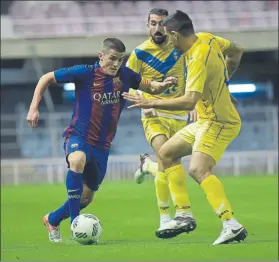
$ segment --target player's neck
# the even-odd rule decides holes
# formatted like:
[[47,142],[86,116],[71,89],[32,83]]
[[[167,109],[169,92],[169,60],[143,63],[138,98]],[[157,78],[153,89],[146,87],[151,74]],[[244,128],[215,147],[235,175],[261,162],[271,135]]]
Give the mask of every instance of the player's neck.
[[150,38],[152,43],[157,46],[162,47],[166,46],[168,42],[168,38],[166,38],[164,42],[160,43],[153,42],[155,41],[151,38],[153,37]]
[[185,43],[184,47],[185,45],[185,49],[184,51],[185,53],[188,52],[198,39],[198,38],[195,34],[190,36],[186,38],[185,39]]

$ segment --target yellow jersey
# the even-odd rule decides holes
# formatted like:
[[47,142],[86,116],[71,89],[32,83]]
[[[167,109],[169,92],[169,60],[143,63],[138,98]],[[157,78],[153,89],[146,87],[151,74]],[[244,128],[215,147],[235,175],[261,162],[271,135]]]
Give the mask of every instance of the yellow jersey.
[[222,52],[230,45],[230,42],[220,37],[215,36],[209,33],[199,33],[197,34],[198,39],[186,53],[185,56],[187,70],[186,91],[194,91],[202,94],[201,98],[196,105],[196,109],[198,114],[198,119],[205,119],[232,124],[241,124],[241,119],[234,105],[231,101],[230,94],[228,87],[229,83],[229,78],[224,57]]
[[[138,73],[142,76],[147,79],[161,82],[167,77],[172,76],[177,77],[178,81],[177,85],[171,87],[163,93],[158,95],[152,95],[145,93],[142,95],[147,99],[151,100],[160,99],[167,99],[176,98],[184,95],[185,90],[186,72],[186,68],[185,59],[183,55],[177,50],[173,46],[169,41],[159,46],[153,42],[152,38],[150,38],[144,42],[133,50],[127,62],[126,66]],[[187,113],[185,110],[178,111],[160,110],[155,110],[160,114],[166,115],[170,117],[173,116],[186,117]]]

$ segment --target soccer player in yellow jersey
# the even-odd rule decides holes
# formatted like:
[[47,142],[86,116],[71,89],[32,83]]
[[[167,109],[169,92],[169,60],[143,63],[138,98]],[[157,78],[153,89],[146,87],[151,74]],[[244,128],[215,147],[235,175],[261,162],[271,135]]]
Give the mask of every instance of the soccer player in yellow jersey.
[[[175,48],[169,40],[161,23],[168,14],[168,10],[155,8],[148,13],[148,27],[150,34],[150,38],[134,49],[127,62],[127,66],[134,71],[141,74],[144,77],[151,80],[161,81],[167,77],[172,76],[178,78],[178,83],[159,95],[150,95],[146,93],[141,94],[146,98],[152,100],[160,99],[163,100],[180,97],[184,95],[185,83],[186,79],[185,70],[186,63],[183,55]],[[158,165],[162,168],[161,159],[157,157],[157,163],[152,162],[148,155],[141,156],[141,167],[136,173],[136,179],[138,183],[143,182],[144,176],[147,172],[155,176],[155,183],[157,197],[160,215],[160,227],[155,234],[160,238],[169,237],[169,233],[165,236],[163,228],[163,224],[171,221],[171,217],[169,211],[169,200],[171,195],[176,211],[175,217],[185,216],[192,217],[190,203],[186,188],[186,183],[177,184],[176,181],[181,180],[186,180],[186,174],[181,165],[181,172],[176,174],[170,174],[168,178],[168,182],[162,181],[156,177],[158,170]],[[164,110],[145,109],[142,113],[142,122],[146,138],[151,145],[156,155],[158,156],[161,146],[178,131],[186,126],[188,112],[183,109],[174,111]],[[191,231],[187,227],[185,231]]]
[[[213,168],[220,159],[226,148],[239,134],[241,127],[241,119],[234,105],[231,100],[228,88],[229,79],[240,63],[242,50],[239,46],[213,35],[207,39],[202,39],[195,34],[192,22],[188,15],[179,10],[165,19],[163,23],[175,47],[185,54],[187,70],[187,78],[184,96],[167,100],[148,100],[142,97],[125,93],[124,97],[134,103],[133,107],[150,108],[172,110],[191,110],[196,107],[198,120],[179,131],[161,147],[159,154],[163,164],[164,171],[157,175],[167,182],[169,174],[180,172],[180,158],[192,154],[189,169],[189,173],[205,193],[209,203],[223,224],[223,229],[213,245],[224,244],[244,240],[248,234],[246,230],[236,219],[221,182],[212,172]],[[166,226],[171,232],[188,224],[187,219],[177,221],[174,219]]]

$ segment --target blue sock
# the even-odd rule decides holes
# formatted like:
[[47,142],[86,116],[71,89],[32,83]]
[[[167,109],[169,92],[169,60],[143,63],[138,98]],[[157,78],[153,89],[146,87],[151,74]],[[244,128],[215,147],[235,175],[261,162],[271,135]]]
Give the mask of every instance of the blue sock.
[[[61,222],[61,221],[66,219],[70,217],[70,213],[68,199],[60,208],[55,211],[50,213],[48,219],[50,225],[54,226],[58,226]],[[87,205],[80,203],[80,210],[84,209]]]
[[69,170],[66,179],[66,184],[68,195],[68,202],[70,214],[71,223],[78,216],[80,212],[80,202],[82,194],[83,188],[82,175],[81,173],[77,173],[71,170]]

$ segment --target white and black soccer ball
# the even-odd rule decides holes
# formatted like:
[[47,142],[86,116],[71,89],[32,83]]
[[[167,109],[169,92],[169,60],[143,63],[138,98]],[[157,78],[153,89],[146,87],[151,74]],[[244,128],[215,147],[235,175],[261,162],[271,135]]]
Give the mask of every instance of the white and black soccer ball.
[[71,227],[72,235],[74,240],[83,245],[86,245],[97,244],[102,233],[102,227],[99,219],[95,216],[91,214],[81,214],[72,221]]

